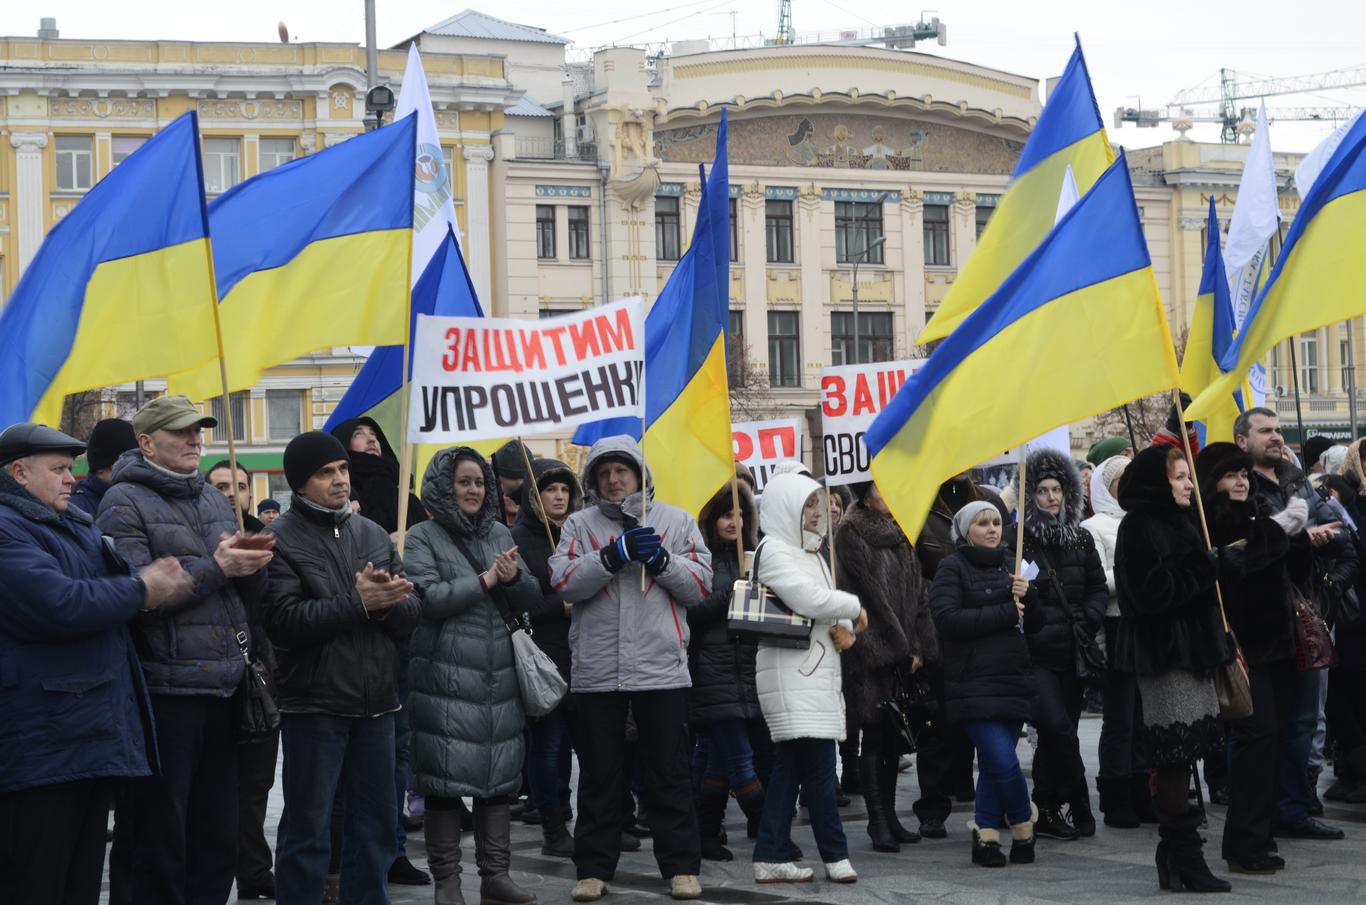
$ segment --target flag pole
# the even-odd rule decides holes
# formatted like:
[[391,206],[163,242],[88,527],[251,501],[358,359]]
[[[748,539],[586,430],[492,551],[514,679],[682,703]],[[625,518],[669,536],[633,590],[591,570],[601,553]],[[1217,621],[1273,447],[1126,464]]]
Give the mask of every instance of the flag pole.
[[230,481],[234,491],[230,495],[239,533],[245,531],[244,515],[236,488],[238,467],[234,423],[226,364],[225,353],[219,308],[218,293],[211,241],[206,231],[205,251],[209,275],[215,339],[218,357],[228,449],[228,456],[231,473]]
[[745,571],[743,540],[743,514],[741,510],[738,488],[739,481],[738,468],[731,481],[731,491],[733,512],[738,524],[735,543],[736,543],[738,570],[742,576]]
[[[408,234],[406,265],[404,321],[402,366],[400,392],[400,416],[401,450],[395,551],[402,559],[406,538],[410,495],[409,486],[412,480],[414,450],[408,434],[410,383],[411,351],[415,330],[412,309],[413,265],[413,230],[411,222]],[[416,139],[417,123],[415,118],[413,128],[412,160],[416,160]],[[416,188],[414,183],[410,197],[410,214],[414,209]]]
[[[1019,494],[1016,503],[1017,513],[1016,536],[1016,549],[1014,574],[1020,574],[1023,558],[1023,550],[1025,537],[1026,485],[1028,449],[1028,443],[1023,443],[1020,448],[1019,477]],[[1017,596],[1014,601],[1020,602]]]
[[[528,492],[527,499],[530,503],[530,494],[535,493],[539,495],[536,479],[527,448],[521,437],[514,438],[521,449],[523,459],[527,470],[527,481],[531,482],[532,487]],[[544,513],[544,507],[542,504],[542,521],[552,554],[557,546],[549,526],[549,522]]]
[[1126,403],[1121,407],[1129,436],[1131,446],[1137,453],[1138,446],[1130,412]]
[[[646,427],[646,417],[642,413],[641,422],[642,429],[641,446],[642,458],[641,481],[642,511],[641,525],[648,524],[648,489],[646,476],[648,469],[648,464],[645,460],[644,449],[644,442]],[[647,573],[645,567],[642,563],[640,577],[640,589],[643,595],[647,592]]]

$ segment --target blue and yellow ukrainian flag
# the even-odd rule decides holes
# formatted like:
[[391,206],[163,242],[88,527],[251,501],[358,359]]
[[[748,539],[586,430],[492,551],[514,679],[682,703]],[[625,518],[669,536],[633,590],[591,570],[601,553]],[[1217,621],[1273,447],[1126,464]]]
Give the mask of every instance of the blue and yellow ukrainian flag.
[[[718,131],[715,163],[704,184],[692,241],[647,316],[644,379],[646,416],[642,447],[647,459],[661,466],[652,470],[656,500],[674,504],[695,515],[735,473],[732,442],[725,346],[729,307],[729,200],[726,115],[723,110]],[[581,426],[573,441],[587,446],[602,437],[621,433],[640,437],[640,423],[631,419],[612,419]]]
[[1022,265],[932,353],[925,366],[908,380],[864,436],[874,478],[907,537],[917,537],[942,482],[1007,449],[1018,446],[1058,426],[1177,385],[1179,377],[1172,341],[1141,227],[1125,159],[1122,153]]
[[[1195,398],[1223,374],[1218,365],[1234,340],[1234,315],[1220,245],[1220,232],[1215,207],[1215,200],[1211,196],[1207,232],[1207,248],[1200,286],[1182,360],[1180,389]],[[1233,442],[1233,424],[1239,413],[1239,406],[1234,396],[1229,394],[1220,406],[1205,418],[1201,447],[1216,441]]]
[[57,426],[66,394],[167,374],[214,360],[216,352],[211,303],[213,298],[196,114],[190,111],[159,132],[93,187],[73,210],[51,230],[0,317],[0,428],[29,419]]
[[[208,208],[229,389],[235,391],[255,385],[265,369],[325,347],[352,345],[402,345],[408,320],[415,168],[415,117],[410,115],[394,123],[255,176],[218,197]],[[216,359],[207,366],[171,376],[169,391],[200,399],[223,393]]]
[[1366,117],[1362,117],[1348,131],[1308,193],[1296,215],[1270,276],[1250,308],[1241,329],[1219,363],[1223,374],[1195,400],[1187,411],[1188,418],[1204,418],[1230,394],[1236,391],[1249,368],[1262,359],[1277,341],[1366,313],[1366,256],[1361,251],[1366,242]]
[[1078,37],[1073,55],[1043,109],[1023,149],[1009,185],[968,260],[964,262],[949,291],[916,340],[920,345],[945,338],[987,298],[991,296],[1050,232],[1055,222],[1060,191],[1067,167],[1071,165],[1079,192],[1087,192],[1116,156],[1105,133]]

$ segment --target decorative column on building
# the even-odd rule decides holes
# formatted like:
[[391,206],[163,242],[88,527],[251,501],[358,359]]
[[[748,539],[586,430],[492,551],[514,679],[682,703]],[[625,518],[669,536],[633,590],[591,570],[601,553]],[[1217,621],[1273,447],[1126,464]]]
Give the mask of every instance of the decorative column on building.
[[906,330],[906,352],[911,349],[917,336],[927,319],[925,307],[925,267],[923,226],[924,192],[918,188],[910,187],[902,191],[899,212],[902,235],[903,259],[900,277],[904,282],[898,295],[905,300]]
[[835,267],[833,246],[829,252],[829,261],[822,243],[822,223],[833,223],[833,202],[824,202],[822,190],[812,182],[800,188],[798,200],[799,222],[797,228],[799,251],[801,302],[799,323],[803,387],[816,389],[819,370],[827,365],[825,350],[829,348],[828,326],[819,323],[830,302],[830,280],[825,271],[827,265]]
[[489,164],[494,155],[492,147],[485,145],[466,145],[463,150],[466,167],[466,198],[467,232],[464,238],[464,247],[471,278],[485,312],[494,312],[496,308],[491,289],[491,241],[489,187]]
[[972,191],[961,190],[955,193],[952,208],[952,228],[953,232],[954,266],[961,271],[976,245],[976,228],[975,224],[976,196]]
[[43,152],[49,142],[46,133],[26,132],[15,132],[10,135],[11,146],[15,149],[16,165],[16,182],[14,196],[17,200],[16,218],[18,235],[18,257],[19,273],[23,272],[40,247],[46,231],[44,210],[46,199],[43,171]]
[[577,120],[575,108],[575,83],[572,77],[566,76],[562,81],[562,95],[561,128],[564,153],[563,158],[567,160],[574,160],[578,157],[577,137]]
[[[757,340],[765,336],[768,291],[767,248],[765,233],[766,194],[764,189],[757,180],[743,186],[739,206],[739,228],[741,232],[741,255],[743,263],[743,342],[753,350],[758,348]],[[747,365],[754,359],[750,351],[745,351],[742,359]]]

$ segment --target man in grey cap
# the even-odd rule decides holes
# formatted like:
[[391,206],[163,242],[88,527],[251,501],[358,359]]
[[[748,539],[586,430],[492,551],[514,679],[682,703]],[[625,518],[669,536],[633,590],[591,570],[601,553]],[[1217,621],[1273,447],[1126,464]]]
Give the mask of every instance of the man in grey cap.
[[268,549],[255,549],[238,530],[231,504],[201,475],[202,427],[217,425],[183,396],[167,396],[150,401],[132,417],[139,448],[124,453],[114,465],[111,487],[101,503],[97,523],[122,556],[138,567],[163,556],[175,556],[194,581],[194,593],[183,605],[142,614],[134,627],[155,718],[161,773],[119,801],[111,863],[112,902],[205,903],[226,901],[235,875],[238,832],[236,738],[232,700],[245,669],[241,645],[250,638],[248,607],[254,606],[264,590],[264,567],[273,556]]
[[146,687],[127,625],[142,612],[153,612],[191,593],[191,580],[174,558],[151,561],[136,572],[104,543],[88,514],[71,504],[73,458],[86,449],[78,440],[45,426],[24,423],[0,433],[0,903],[97,903],[101,889],[106,824],[110,797],[127,778],[149,775],[152,762],[145,740],[151,729]]

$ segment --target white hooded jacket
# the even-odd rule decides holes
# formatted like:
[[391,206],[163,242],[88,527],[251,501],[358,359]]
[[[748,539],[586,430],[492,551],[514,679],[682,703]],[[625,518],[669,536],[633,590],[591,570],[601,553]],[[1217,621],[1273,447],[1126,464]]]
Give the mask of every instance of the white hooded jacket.
[[814,493],[826,494],[815,480],[792,472],[771,478],[764,490],[760,522],[763,535],[757,580],[780,598],[791,610],[815,620],[807,649],[785,649],[760,644],[756,661],[757,691],[762,712],[775,743],[799,738],[844,739],[845,717],[840,660],[828,631],[837,620],[851,628],[861,609],[857,596],[830,588],[830,570],[818,551],[828,523],[828,503],[822,498],[819,532],[803,531],[802,512],[807,499]]
[[1094,469],[1090,481],[1090,498],[1094,515],[1082,522],[1081,526],[1091,533],[1104,569],[1110,597],[1106,612],[1107,618],[1120,616],[1117,600],[1114,572],[1116,541],[1120,523],[1125,513],[1109,488],[1121,475],[1131,460],[1127,456],[1119,455],[1107,459]]

